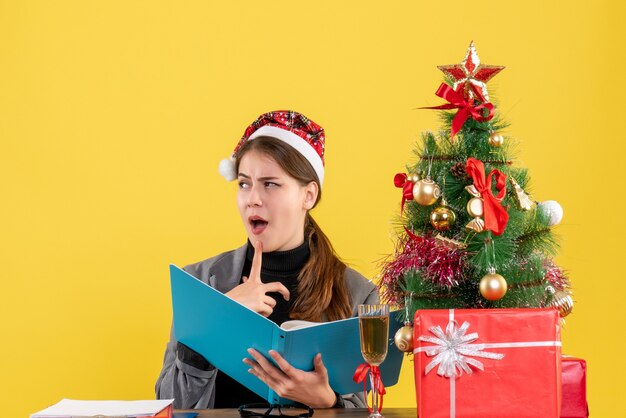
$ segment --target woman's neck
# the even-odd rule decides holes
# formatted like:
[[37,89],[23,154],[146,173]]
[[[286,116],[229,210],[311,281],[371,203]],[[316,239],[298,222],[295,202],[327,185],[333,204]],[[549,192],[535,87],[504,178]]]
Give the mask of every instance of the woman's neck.
[[[292,249],[283,251],[276,251],[263,253],[262,258],[262,268],[269,271],[284,272],[297,271],[301,270],[308,260],[310,255],[310,248],[306,239],[302,244]],[[254,254],[254,248],[249,240],[248,243],[246,257],[249,261],[252,261]]]

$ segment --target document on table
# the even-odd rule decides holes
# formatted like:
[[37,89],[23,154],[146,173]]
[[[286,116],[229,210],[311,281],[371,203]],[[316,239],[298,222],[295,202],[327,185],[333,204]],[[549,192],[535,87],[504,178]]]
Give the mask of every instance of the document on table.
[[120,401],[91,401],[64,399],[59,402],[30,416],[30,418],[51,418],[84,417],[102,416],[107,417],[153,417],[173,403],[173,399],[165,400]]

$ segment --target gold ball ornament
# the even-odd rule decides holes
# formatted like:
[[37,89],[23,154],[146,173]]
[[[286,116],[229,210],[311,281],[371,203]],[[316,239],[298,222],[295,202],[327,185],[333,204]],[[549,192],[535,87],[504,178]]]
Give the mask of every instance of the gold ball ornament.
[[504,137],[500,134],[496,132],[492,132],[490,136],[489,135],[488,144],[493,147],[500,147],[503,145],[504,141]]
[[503,276],[496,273],[493,269],[486,275],[481,279],[479,286],[480,292],[482,296],[486,299],[490,301],[495,301],[501,299],[506,294],[508,286],[506,281]]
[[428,206],[434,204],[438,200],[441,195],[441,191],[438,185],[434,181],[429,178],[425,178],[416,182],[413,189],[413,196],[415,201],[419,204],[423,206]]
[[484,213],[484,207],[482,198],[474,197],[473,198],[469,200],[466,207],[467,211],[470,215],[471,216],[475,218],[478,217],[482,217]]
[[549,286],[548,289],[553,296],[552,300],[550,301],[549,306],[556,308],[559,312],[561,318],[568,316],[572,312],[574,303],[571,293],[567,291],[563,290],[556,291],[552,286]]
[[441,206],[436,208],[431,212],[430,219],[430,223],[436,230],[441,231],[445,231],[450,229],[456,220],[456,216],[453,210],[446,206]]
[[407,181],[408,181],[415,184],[416,183],[420,180],[420,178],[419,174],[411,173],[410,172],[407,176]]
[[396,346],[400,351],[410,353],[413,351],[413,327],[409,325],[405,325],[397,331],[394,337],[394,342]]

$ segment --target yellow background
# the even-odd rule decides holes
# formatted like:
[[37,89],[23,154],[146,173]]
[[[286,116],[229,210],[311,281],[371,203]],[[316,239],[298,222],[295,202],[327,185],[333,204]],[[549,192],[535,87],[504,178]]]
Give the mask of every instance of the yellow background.
[[[502,114],[511,124],[506,133],[521,141],[517,163],[530,168],[533,195],[539,200],[556,199],[566,209],[558,231],[563,241],[558,263],[570,271],[577,304],[563,334],[564,352],[588,359],[588,395],[593,418],[624,416],[624,304],[626,289],[623,278],[624,108],[624,8],[619,1],[429,2],[232,2],[80,1],[0,1],[0,247],[1,291],[0,398],[4,416],[26,416],[65,397],[83,399],[151,399],[171,321],[168,263],[185,265],[243,244],[245,237],[234,203],[235,185],[224,182],[217,172],[218,161],[229,155],[247,124],[264,111],[287,107],[307,114],[327,130],[327,172],[323,201],[315,215],[344,259],[368,277],[377,274],[376,261],[393,250],[393,220],[399,209],[400,192],[391,180],[412,158],[413,145],[421,131],[440,127],[435,111],[413,109],[443,103],[433,94],[443,77],[436,65],[460,63],[472,38],[484,63],[508,67],[488,84]],[[406,361],[400,385],[390,389],[384,405],[411,407],[415,402],[411,362]]]

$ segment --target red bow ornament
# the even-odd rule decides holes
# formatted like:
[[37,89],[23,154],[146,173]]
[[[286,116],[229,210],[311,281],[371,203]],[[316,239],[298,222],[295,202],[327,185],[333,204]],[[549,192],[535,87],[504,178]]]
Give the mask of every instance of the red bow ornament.
[[[508,214],[501,203],[506,194],[506,175],[496,169],[493,170],[486,176],[483,162],[471,157],[467,161],[466,168],[467,174],[473,179],[474,185],[466,186],[466,190],[474,197],[467,203],[467,211],[475,218],[466,227],[480,233],[482,230],[488,230],[499,236],[504,232],[509,218]],[[492,189],[492,179],[495,175],[496,183],[497,196],[494,196]],[[480,217],[484,216],[484,221]]]
[[401,214],[403,213],[404,205],[406,200],[413,200],[413,194],[414,182],[404,173],[399,173],[394,176],[394,183],[395,187],[403,189],[402,201],[401,206]]
[[[491,120],[494,115],[494,107],[491,103],[487,102],[475,105],[475,99],[470,99],[466,100],[463,95],[443,82],[439,87],[435,94],[450,103],[433,107],[423,107],[423,109],[459,109],[453,118],[451,132],[451,139],[453,140],[455,135],[459,132],[470,115],[475,120],[479,122],[485,122]],[[489,114],[485,117],[482,110],[488,108]]]
[[[366,402],[367,402],[367,383],[366,379],[368,372],[370,373],[371,385],[372,385],[371,389],[377,388],[373,393],[377,393],[379,397],[377,404],[378,406],[378,411],[381,411],[383,406],[383,396],[387,393],[381,378],[380,370],[378,366],[371,366],[367,363],[363,363],[358,366],[352,379],[357,383],[363,382]],[[370,413],[372,412],[372,408],[368,404],[368,408]]]

